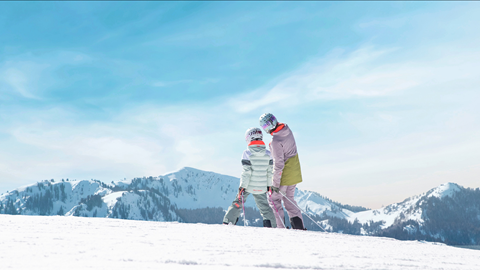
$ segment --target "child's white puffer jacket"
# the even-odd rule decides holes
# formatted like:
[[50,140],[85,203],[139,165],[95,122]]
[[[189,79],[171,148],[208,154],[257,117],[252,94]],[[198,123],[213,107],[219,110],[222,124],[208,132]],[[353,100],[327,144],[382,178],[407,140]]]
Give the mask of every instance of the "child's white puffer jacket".
[[259,194],[267,192],[267,186],[272,186],[272,182],[273,160],[270,151],[266,149],[265,145],[263,141],[257,140],[259,141],[253,141],[248,145],[248,149],[244,151],[242,159],[243,170],[240,182],[240,187],[243,187],[248,192],[252,194]]

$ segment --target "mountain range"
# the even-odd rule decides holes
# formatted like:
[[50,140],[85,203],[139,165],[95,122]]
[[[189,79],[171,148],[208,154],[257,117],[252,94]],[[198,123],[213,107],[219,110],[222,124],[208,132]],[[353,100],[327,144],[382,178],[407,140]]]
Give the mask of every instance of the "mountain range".
[[[239,178],[187,167],[176,172],[157,177],[145,177],[124,181],[112,182],[108,184],[98,180],[44,180],[0,195],[0,214],[23,215],[53,215],[114,218],[153,221],[175,221],[187,223],[197,223],[218,224],[222,222],[225,211],[231,203],[238,190]],[[359,206],[344,205],[333,201],[315,192],[297,189],[295,195],[299,207],[307,213],[310,218],[304,216],[306,229],[350,234],[389,237],[404,240],[422,240],[440,242],[455,245],[480,245],[480,189],[465,188],[453,183],[445,183],[422,194],[408,198],[400,203],[395,203],[379,209],[370,210]],[[262,226],[262,219],[251,196],[245,203],[245,223],[250,226]],[[242,216],[236,225],[244,225]]]

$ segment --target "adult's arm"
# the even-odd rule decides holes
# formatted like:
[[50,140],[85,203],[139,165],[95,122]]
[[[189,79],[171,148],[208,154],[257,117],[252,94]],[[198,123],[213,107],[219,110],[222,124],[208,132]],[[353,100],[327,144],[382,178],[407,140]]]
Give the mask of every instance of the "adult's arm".
[[270,145],[270,149],[272,154],[273,160],[273,186],[278,187],[280,187],[281,177],[285,165],[285,161],[283,147],[280,142],[272,141]]

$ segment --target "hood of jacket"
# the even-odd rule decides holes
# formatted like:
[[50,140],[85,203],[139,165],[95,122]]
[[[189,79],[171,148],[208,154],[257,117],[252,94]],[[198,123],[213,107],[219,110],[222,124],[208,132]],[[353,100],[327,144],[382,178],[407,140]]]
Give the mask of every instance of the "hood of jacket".
[[283,127],[277,131],[272,132],[272,136],[280,138],[289,136],[293,132],[290,129],[287,124],[280,124],[278,125],[283,125]]
[[250,150],[252,154],[258,155],[259,154],[265,154],[266,148],[265,143],[262,141],[252,141],[248,146],[248,150]]

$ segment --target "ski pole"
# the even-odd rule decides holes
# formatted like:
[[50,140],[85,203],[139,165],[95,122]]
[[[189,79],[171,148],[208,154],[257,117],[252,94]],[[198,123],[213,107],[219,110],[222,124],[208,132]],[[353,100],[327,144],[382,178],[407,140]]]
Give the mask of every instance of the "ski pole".
[[304,211],[295,203],[290,200],[287,196],[280,191],[279,192],[280,194],[296,207],[303,213],[311,220],[312,220],[314,224],[315,224],[319,227],[325,232],[327,231],[324,229],[318,224]]
[[273,205],[276,212],[279,218],[279,219],[284,227],[285,229],[286,227],[282,219],[281,220],[281,216],[280,216],[278,211],[274,203],[270,192],[268,192],[270,199],[271,203],[272,201],[272,205]]
[[246,219],[245,214],[244,201],[243,192],[241,193],[242,201],[243,216],[244,220],[244,226],[246,226]]

